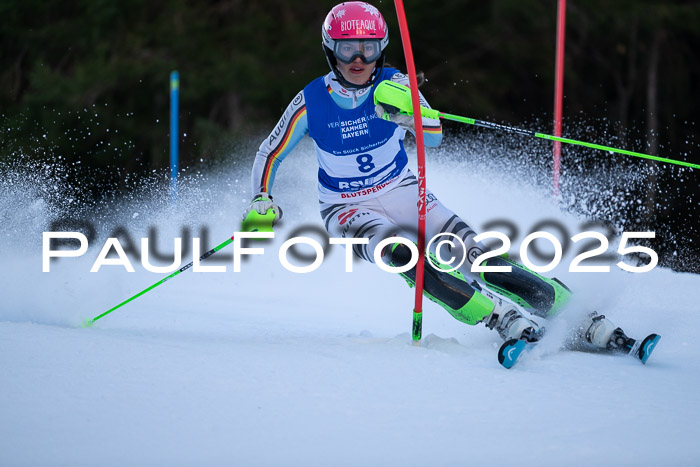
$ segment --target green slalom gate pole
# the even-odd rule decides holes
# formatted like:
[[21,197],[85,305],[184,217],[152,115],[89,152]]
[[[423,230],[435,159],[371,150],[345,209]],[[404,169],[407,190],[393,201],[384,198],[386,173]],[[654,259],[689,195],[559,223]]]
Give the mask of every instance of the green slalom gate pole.
[[[451,120],[481,127],[545,139],[570,144],[582,146],[600,150],[647,159],[696,169],[700,169],[700,165],[682,161],[645,154],[577,140],[555,136],[509,126],[451,114],[420,106],[422,116],[426,118]],[[380,103],[389,111],[393,111],[408,115],[413,115],[409,88],[400,84],[388,80],[380,82],[375,91],[374,98],[375,104]],[[388,120],[390,116],[387,111],[383,117]]]
[[[146,293],[193,266],[194,260],[193,261],[154,284],[122,302],[110,309],[92,319],[89,319],[83,322],[83,327],[91,327],[96,321]],[[234,238],[233,236],[231,237],[207,252],[200,256],[199,260],[202,261],[221,249],[233,242]]]
[[442,112],[438,112],[439,118],[465,123],[486,128],[498,130],[560,142],[569,144],[578,145],[595,149],[637,157],[652,160],[698,169],[700,169],[700,164],[696,164],[630,151],[587,142],[540,133],[485,121],[463,117]]
[[[273,232],[272,228],[278,216],[278,212],[271,207],[265,214],[259,214],[255,210],[251,210],[246,216],[241,225],[241,231],[246,232]],[[188,269],[194,265],[194,259],[193,261],[154,284],[92,319],[89,319],[83,322],[83,327],[90,327],[98,320],[153,289]],[[234,235],[212,249],[203,254],[199,257],[199,261],[202,261],[228,245],[234,241]]]

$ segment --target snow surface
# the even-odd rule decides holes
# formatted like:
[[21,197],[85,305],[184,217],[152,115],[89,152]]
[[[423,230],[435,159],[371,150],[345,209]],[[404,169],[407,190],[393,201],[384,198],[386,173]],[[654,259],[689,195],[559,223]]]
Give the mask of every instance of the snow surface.
[[[189,180],[175,211],[168,205],[166,188],[137,191],[125,202],[110,204],[95,216],[99,234],[84,257],[53,260],[50,273],[41,273],[41,233],[57,215],[31,179],[13,183],[13,189],[0,194],[0,213],[6,228],[0,248],[3,299],[0,310],[0,466],[93,465],[441,465],[700,465],[700,352],[698,348],[700,277],[657,268],[641,275],[624,272],[612,264],[610,273],[568,273],[571,251],[553,273],[577,291],[570,310],[549,326],[549,337],[519,366],[507,371],[497,363],[498,336],[481,325],[472,327],[457,322],[432,302],[424,301],[424,337],[419,347],[409,339],[414,295],[402,280],[365,263],[355,262],[353,273],[344,272],[344,250],[333,245],[320,268],[306,275],[285,271],[276,257],[280,244],[301,226],[321,227],[316,198],[313,154],[306,143],[281,166],[274,191],[286,214],[273,242],[262,243],[266,253],[246,260],[240,273],[232,272],[232,258],[202,263],[227,267],[226,273],[185,272],[84,329],[79,325],[165,277],[145,270],[133,256],[134,274],[119,266],[104,266],[97,274],[89,271],[110,231],[124,225],[135,242],[157,225],[160,251],[172,252],[172,241],[186,225],[196,235],[202,225],[209,227],[208,249],[231,236],[250,197],[247,165]],[[493,219],[510,219],[521,228],[512,251],[537,221],[556,218],[573,235],[581,231],[582,220],[562,211],[541,189],[514,181],[506,172],[429,153],[428,185],[442,201],[479,230]],[[572,325],[588,310],[600,310],[634,338],[656,331],[663,338],[647,366],[627,357],[557,350]],[[216,255],[231,255],[231,245]]]

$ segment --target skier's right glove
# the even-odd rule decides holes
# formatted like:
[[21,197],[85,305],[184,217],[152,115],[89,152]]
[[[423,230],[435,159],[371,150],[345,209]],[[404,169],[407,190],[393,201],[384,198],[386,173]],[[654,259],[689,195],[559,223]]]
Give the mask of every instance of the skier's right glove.
[[261,192],[254,197],[250,205],[246,211],[241,226],[241,230],[245,232],[272,232],[275,224],[281,219],[283,214],[281,209],[273,200],[272,196],[265,192]]

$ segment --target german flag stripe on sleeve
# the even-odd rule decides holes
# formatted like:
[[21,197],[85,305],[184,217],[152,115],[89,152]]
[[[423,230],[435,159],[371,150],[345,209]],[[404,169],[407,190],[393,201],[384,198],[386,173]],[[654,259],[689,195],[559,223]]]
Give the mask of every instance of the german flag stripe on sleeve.
[[278,165],[278,159],[288,146],[289,141],[294,132],[298,122],[306,113],[306,106],[304,105],[297,110],[292,117],[280,142],[270,154],[267,159],[263,172],[263,178],[261,184],[262,190],[269,193],[270,183],[274,173],[276,165]]

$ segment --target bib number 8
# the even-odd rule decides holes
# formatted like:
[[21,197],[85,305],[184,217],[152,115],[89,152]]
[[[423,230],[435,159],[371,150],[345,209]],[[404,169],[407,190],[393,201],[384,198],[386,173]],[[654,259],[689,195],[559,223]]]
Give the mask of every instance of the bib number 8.
[[358,169],[363,173],[367,173],[371,171],[375,168],[375,164],[372,163],[372,156],[369,154],[362,154],[357,157],[356,160],[358,164]]

